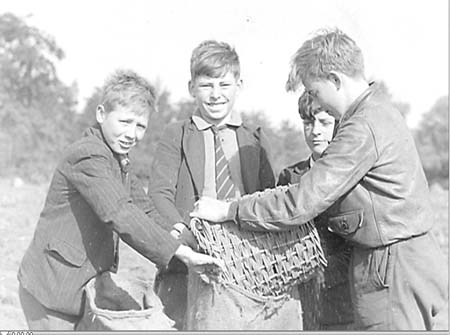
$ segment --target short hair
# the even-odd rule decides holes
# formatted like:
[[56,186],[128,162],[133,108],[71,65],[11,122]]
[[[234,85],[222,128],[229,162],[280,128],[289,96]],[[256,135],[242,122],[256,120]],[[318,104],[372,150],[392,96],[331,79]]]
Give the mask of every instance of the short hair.
[[308,92],[304,91],[298,100],[298,112],[302,120],[307,121],[314,121],[314,115],[319,111],[324,111],[335,118],[336,122],[339,122],[340,116],[336,113],[331,112],[318,106],[319,107],[314,107],[313,104],[314,99]]
[[191,80],[195,80],[198,76],[206,76],[214,78],[217,78],[231,71],[236,79],[240,78],[240,63],[238,55],[234,48],[227,43],[213,40],[207,40],[202,42],[193,50],[190,63]]
[[358,45],[347,35],[337,28],[331,29],[322,29],[316,32],[315,36],[305,41],[292,58],[290,65],[290,71],[286,85],[286,91],[295,91],[304,84],[305,79],[312,78],[323,79],[332,71],[337,71],[352,77],[364,76],[364,61],[362,52]]
[[142,114],[147,113],[151,113],[156,111],[156,97],[154,87],[143,77],[131,70],[126,70],[120,69],[113,72],[106,80],[101,91],[101,103],[107,112],[109,112],[119,105],[124,106],[130,105],[132,104],[139,107],[141,107],[135,111]]
[[302,120],[308,121],[312,121],[314,120],[313,99],[307,92],[303,92],[303,94],[299,97],[298,102],[298,112]]

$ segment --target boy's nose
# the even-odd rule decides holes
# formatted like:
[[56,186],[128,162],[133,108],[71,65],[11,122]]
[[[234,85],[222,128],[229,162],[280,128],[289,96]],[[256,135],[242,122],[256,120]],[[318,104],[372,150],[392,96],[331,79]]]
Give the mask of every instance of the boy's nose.
[[130,139],[135,139],[137,135],[137,127],[132,125],[128,127],[125,133],[125,136]]
[[321,126],[320,126],[316,124],[314,124],[312,131],[312,133],[317,135],[321,133]]
[[216,98],[220,96],[221,92],[221,90],[219,86],[214,86],[212,87],[211,96],[214,98]]

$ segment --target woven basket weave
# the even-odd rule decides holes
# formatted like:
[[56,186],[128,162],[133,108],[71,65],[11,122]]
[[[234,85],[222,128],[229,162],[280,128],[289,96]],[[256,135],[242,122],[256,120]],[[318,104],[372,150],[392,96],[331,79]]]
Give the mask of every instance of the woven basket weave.
[[220,224],[211,224],[204,220],[193,218],[190,223],[191,229],[198,242],[200,249],[205,253],[220,259],[224,261],[226,270],[221,275],[220,280],[224,283],[234,284],[245,290],[261,296],[278,296],[288,292],[291,287],[300,283],[305,282],[316,276],[327,264],[320,242],[318,233],[312,222],[300,225],[289,231],[277,232],[253,232],[240,229],[234,222],[227,222]]

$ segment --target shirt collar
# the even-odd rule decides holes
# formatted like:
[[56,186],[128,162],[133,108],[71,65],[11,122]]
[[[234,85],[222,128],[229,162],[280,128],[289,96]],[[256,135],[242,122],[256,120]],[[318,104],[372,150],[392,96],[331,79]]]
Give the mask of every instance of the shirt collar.
[[[192,117],[192,120],[198,130],[205,130],[209,128],[213,125],[204,119],[200,116],[200,113],[197,109],[196,111]],[[242,123],[242,119],[240,115],[236,112],[232,111],[232,112],[229,119],[228,120],[225,124],[228,126],[239,127]]]
[[312,156],[312,154],[309,158],[308,163],[309,168],[313,168],[312,167],[314,164],[314,160]]

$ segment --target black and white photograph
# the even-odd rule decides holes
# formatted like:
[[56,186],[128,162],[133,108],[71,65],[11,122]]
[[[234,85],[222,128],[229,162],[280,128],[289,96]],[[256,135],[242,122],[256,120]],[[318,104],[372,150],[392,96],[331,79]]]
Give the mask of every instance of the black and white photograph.
[[448,249],[449,129],[448,85],[449,79],[449,3],[445,0],[316,0],[223,0],[95,0],[91,1],[3,0],[0,5],[0,240],[0,333],[31,334],[35,332],[234,333],[320,333],[409,332],[448,333]]

